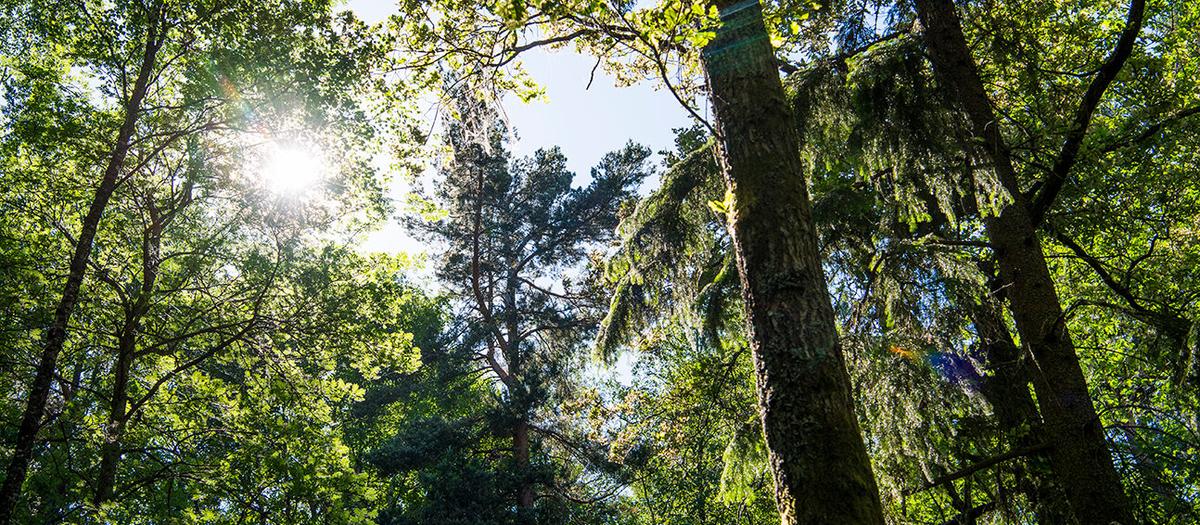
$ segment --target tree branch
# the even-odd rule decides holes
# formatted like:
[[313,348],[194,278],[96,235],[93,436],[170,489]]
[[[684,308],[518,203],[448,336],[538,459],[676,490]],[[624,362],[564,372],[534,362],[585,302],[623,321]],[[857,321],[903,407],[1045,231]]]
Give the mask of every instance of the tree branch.
[[1113,52],[1101,67],[1089,86],[1077,110],[1072,126],[1067,135],[1054,166],[1031,204],[1031,217],[1035,227],[1041,222],[1063,187],[1070,171],[1078,159],[1078,155],[1095,111],[1107,89],[1115,79],[1131,54],[1143,22],[1145,7],[1145,0],[1132,0],[1124,29]]
[[1099,151],[1102,153],[1110,153],[1132,145],[1140,143],[1150,139],[1156,135],[1168,126],[1178,121],[1196,114],[1200,113],[1200,105],[1196,105],[1179,111],[1154,124],[1135,136],[1108,144]]
[[918,488],[904,491],[906,496],[917,493],[970,476],[977,472],[987,469],[999,464],[1016,458],[1030,455],[1044,451],[1050,447],[1046,443],[1034,445],[1020,448],[983,460],[952,473],[937,477]]
[[1075,255],[1095,271],[1098,277],[1116,294],[1126,301],[1129,306],[1139,312],[1146,314],[1153,314],[1142,305],[1127,287],[1118,281],[1104,266],[1097,258],[1091,255],[1081,246],[1065,234],[1055,229],[1053,233],[1055,239],[1072,251]]

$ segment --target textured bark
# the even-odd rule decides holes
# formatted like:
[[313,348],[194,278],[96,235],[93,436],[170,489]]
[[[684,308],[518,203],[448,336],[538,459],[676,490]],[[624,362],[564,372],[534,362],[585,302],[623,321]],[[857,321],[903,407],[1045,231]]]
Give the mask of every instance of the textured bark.
[[[1002,306],[994,296],[985,296],[968,308],[979,339],[985,364],[989,372],[982,382],[980,391],[992,406],[998,427],[1004,434],[1011,449],[1026,449],[1039,446],[1042,423],[1034,400],[1029,390],[1030,376],[1020,349],[1014,342],[1002,315]],[[1016,471],[1019,488],[1034,507],[1039,523],[1064,523],[1070,520],[1070,508],[1063,492],[1048,477],[1049,471],[1048,458],[1044,452],[1038,451],[1026,457],[1032,472]]]
[[757,380],[757,393],[782,524],[815,523],[869,524],[883,523],[878,491],[857,423],[849,383],[818,250],[808,191],[799,153],[799,143],[758,2],[713,2],[721,11],[722,25],[702,57],[716,116],[722,168],[732,198],[728,218],[742,281]]
[[984,225],[995,252],[1001,281],[1023,343],[1028,346],[1033,360],[1031,371],[1050,451],[1051,463],[1077,518],[1083,523],[1133,523],[1132,513],[1109,453],[1103,429],[1094,408],[1031,215],[1028,201],[1020,190],[1009,151],[996,125],[997,121],[962,32],[952,0],[917,0],[916,4],[935,71],[944,86],[951,90],[970,120],[975,134],[981,139],[998,177],[1012,199],[996,216],[984,217]]
[[68,335],[67,328],[79,299],[79,291],[85,276],[99,224],[124,168],[142,105],[146,95],[162,40],[159,32],[161,12],[151,14],[144,52],[134,86],[124,108],[125,115],[103,176],[83,221],[70,264],[67,278],[52,322],[47,331],[46,340],[28,396],[26,405],[3,483],[0,487],[0,525],[9,523],[13,514],[33,456],[33,449],[44,415],[59,356]]

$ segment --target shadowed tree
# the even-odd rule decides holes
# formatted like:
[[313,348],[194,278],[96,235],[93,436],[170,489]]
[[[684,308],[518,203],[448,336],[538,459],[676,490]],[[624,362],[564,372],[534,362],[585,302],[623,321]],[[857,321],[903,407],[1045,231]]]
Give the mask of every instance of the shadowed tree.
[[1109,452],[1102,425],[1094,407],[1036,229],[1048,208],[1052,206],[1076,159],[1093,114],[1104,93],[1129,56],[1142,23],[1145,6],[1144,0],[1132,0],[1126,27],[1112,56],[1101,66],[1086,93],[1055,165],[1033,199],[1020,188],[1010,149],[997,126],[997,119],[968,47],[953,3],[948,0],[921,0],[916,3],[933,66],[944,86],[954,94],[1009,198],[994,216],[984,217],[983,222],[996,257],[1000,282],[1022,339],[1029,349],[1036,365],[1032,374],[1046,433],[1050,443],[1050,456],[1078,519],[1085,523],[1133,523],[1132,512]]
[[572,274],[580,271],[588,253],[612,238],[623,203],[633,198],[635,188],[650,172],[647,149],[632,144],[603,158],[592,171],[586,187],[573,187],[574,174],[566,169],[566,160],[557,149],[541,150],[530,157],[513,161],[506,150],[507,130],[492,108],[464,89],[454,96],[457,119],[449,123],[447,135],[450,157],[440,171],[444,177],[428,200],[443,216],[410,222],[434,244],[444,246],[437,273],[460,302],[473,333],[466,339],[476,358],[494,376],[505,418],[503,438],[509,441],[514,504],[519,520],[537,520],[536,500],[558,495],[555,480],[549,478],[541,440],[558,438],[545,413],[546,404],[562,394],[559,383],[579,358],[580,344],[596,322],[596,298],[573,283]]

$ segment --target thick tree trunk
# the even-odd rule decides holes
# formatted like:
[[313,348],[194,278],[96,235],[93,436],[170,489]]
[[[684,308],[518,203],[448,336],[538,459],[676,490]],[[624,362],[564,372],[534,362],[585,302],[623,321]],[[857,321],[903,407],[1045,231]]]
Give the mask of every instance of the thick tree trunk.
[[3,483],[0,487],[0,525],[9,523],[14,512],[33,454],[33,449],[44,414],[55,372],[58,358],[68,336],[67,328],[79,299],[79,291],[85,276],[94,241],[103,213],[116,187],[127,157],[142,105],[162,42],[159,32],[161,12],[151,14],[144,52],[133,89],[124,109],[125,115],[106,169],[82,224],[71,261],[67,278],[53,321],[49,328],[34,380],[30,387],[26,405]]
[[716,116],[722,168],[733,200],[727,212],[742,281],[757,379],[757,392],[778,505],[783,524],[814,523],[875,524],[883,522],[877,488],[856,419],[851,393],[811,216],[811,205],[799,152],[800,145],[758,2],[719,1],[722,23],[715,39],[704,49],[703,59]]
[[953,90],[992,160],[998,177],[1012,199],[996,216],[984,218],[984,225],[995,252],[1000,274],[1023,344],[1028,345],[1034,361],[1031,372],[1050,448],[1051,463],[1077,518],[1083,523],[1133,523],[1132,513],[1109,453],[1103,429],[1094,408],[1030,212],[1029,205],[1017,182],[1010,154],[996,125],[996,119],[968,48],[952,0],[917,0],[918,11],[935,71],[946,87]]

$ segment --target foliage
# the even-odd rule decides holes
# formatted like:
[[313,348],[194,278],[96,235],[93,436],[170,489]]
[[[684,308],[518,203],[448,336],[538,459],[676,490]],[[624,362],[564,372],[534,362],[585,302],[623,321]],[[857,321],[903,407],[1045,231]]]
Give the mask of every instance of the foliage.
[[[114,1],[0,0],[0,391],[0,456],[8,457],[84,218],[125,121],[133,122],[127,159],[102,218],[15,516],[18,523],[484,523],[707,524],[777,522],[732,239],[725,226],[731,197],[722,181],[700,61],[720,19],[719,1],[400,1],[389,21],[371,28],[329,0]],[[1041,372],[1027,355],[999,280],[987,221],[1013,202],[961,104],[938,79],[910,1],[765,1],[766,20],[799,130],[821,250],[863,432],[891,523],[1053,523],[1067,521],[1028,374]],[[1130,53],[1080,129],[1080,105],[1126,29],[1127,0],[957,2],[956,8],[1025,198],[1040,201],[1061,174],[1037,232],[1118,472],[1141,522],[1192,523],[1200,516],[1200,237],[1198,4],[1151,0]],[[589,54],[622,84],[649,83],[668,90],[695,118],[656,171],[649,150],[633,143],[604,157],[588,174],[572,173],[556,147],[515,159],[498,104],[508,92],[528,101],[543,91],[520,67],[521,54],[544,46]],[[416,183],[400,221],[436,252],[430,272],[407,256],[363,253],[360,238],[395,212],[388,192],[399,177]],[[272,148],[317,151],[325,170],[316,185],[286,194],[265,179]],[[145,100],[135,105],[131,94],[154,29],[162,27]],[[415,109],[431,101],[445,111],[442,123],[421,122]],[[1033,408],[1018,422],[1008,393]],[[1062,173],[1064,150],[1075,140],[1080,149]]]

